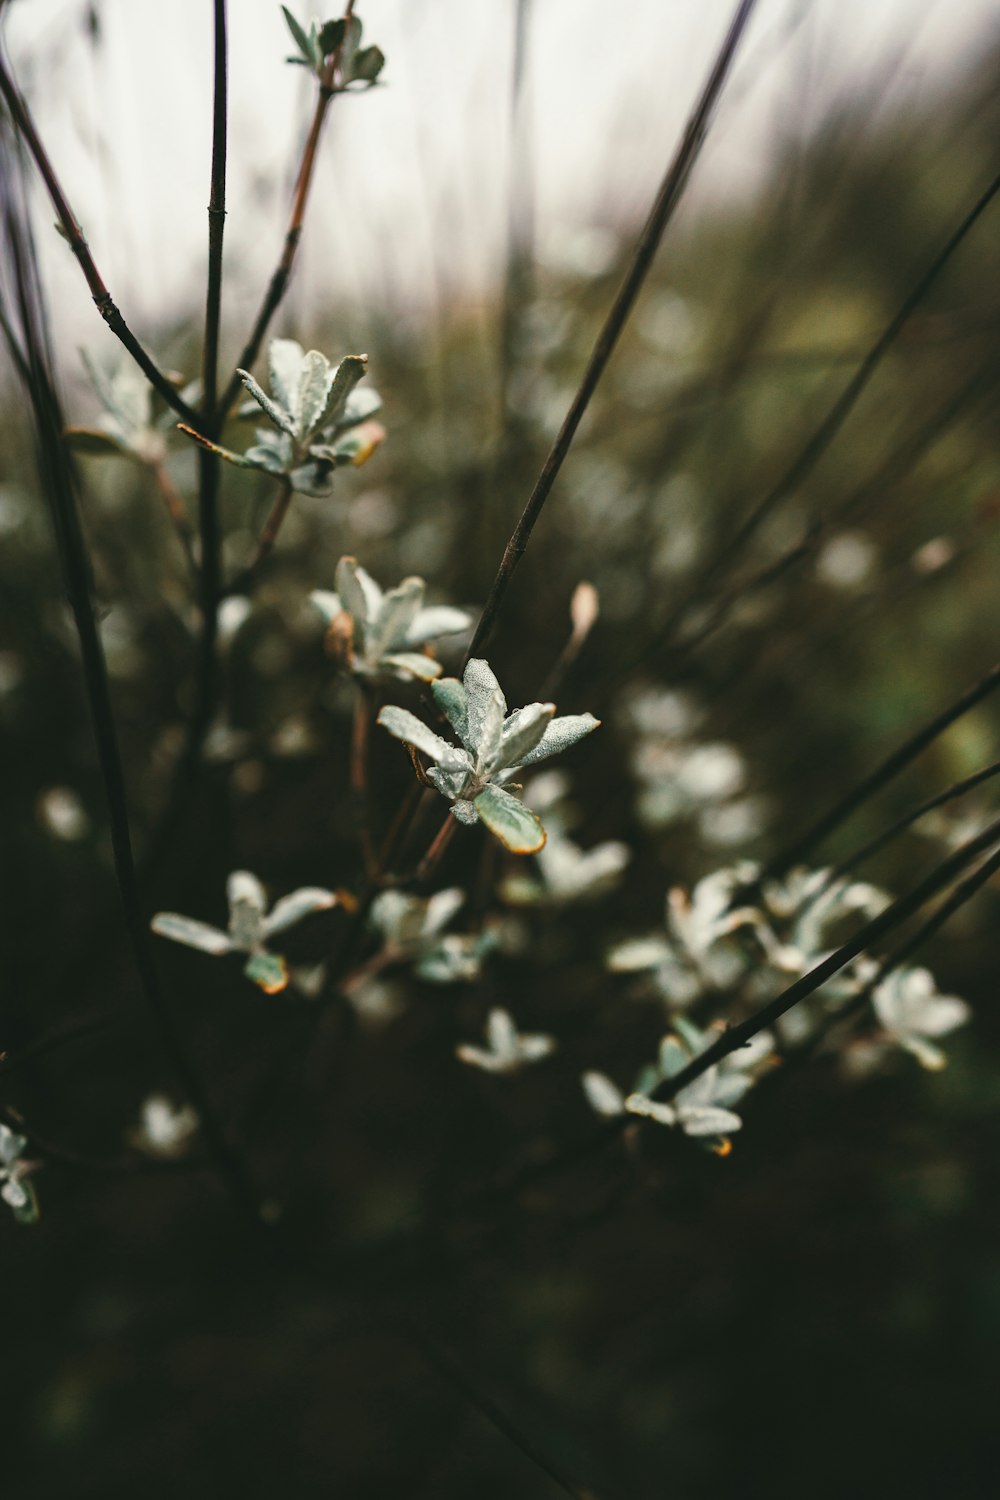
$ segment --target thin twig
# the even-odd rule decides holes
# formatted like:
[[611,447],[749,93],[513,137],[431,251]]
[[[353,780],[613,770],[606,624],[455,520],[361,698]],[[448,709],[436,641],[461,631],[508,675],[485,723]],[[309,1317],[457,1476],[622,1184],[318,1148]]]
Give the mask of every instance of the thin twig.
[[193,575],[198,574],[198,564],[194,544],[194,532],[182,502],[163,463],[155,463],[148,466],[151,475],[175,530]]
[[280,475],[279,480],[279,491],[258,537],[253,557],[230,581],[225,590],[226,595],[245,592],[262,564],[272,551],[291,504],[294,492],[288,475]]
[[[816,553],[828,534],[831,523],[843,524],[866,501],[883,494],[890,485],[897,484],[925,455],[963,412],[980,389],[995,359],[993,355],[953,395],[932,421],[925,423],[915,435],[907,436],[888,456],[873,476],[866,480],[828,514],[818,516],[810,522],[805,535],[782,554],[742,580],[738,579],[714,599],[708,612],[693,631],[679,639],[672,661],[676,667],[679,653],[686,657],[702,645],[731,615],[737,605],[783,578],[794,567]],[[662,635],[650,646],[646,646],[633,665],[639,666],[662,647]]]
[[656,635],[657,646],[664,648],[670,644],[693,605],[701,604],[706,588],[745,546],[777,504],[800,488],[818,465],[839,433],[885,357],[912,316],[925,299],[940,275],[1000,190],[999,173],[978,198],[898,308],[824,418],[788,468],[752,510],[701,574],[687,597],[668,618]]
[[862,864],[882,849],[898,835],[933,810],[959,798],[1000,773],[1000,760],[952,784],[899,817],[886,829],[832,867],[822,884],[799,909],[799,915],[816,901],[830,885]]
[[114,863],[127,934],[144,997],[178,1081],[200,1117],[207,1148],[216,1171],[248,1218],[259,1224],[255,1191],[237,1155],[232,1151],[164,993],[151,949],[146,915],[139,893],[132,850],[127,798],[105,660],[93,604],[93,588],[88,554],[79,518],[76,475],[63,440],[65,424],[54,382],[46,332],[47,320],[33,248],[24,220],[7,204],[5,213],[8,245],[18,291],[23,340],[17,365],[29,373],[27,391],[35,418],[40,479],[49,501],[68,596],[80,646],[82,669],[107,802]]
[[783,1053],[783,1074],[790,1065],[801,1063],[813,1056],[832,1031],[841,1029],[843,1023],[852,1019],[864,1009],[878,985],[913,954],[915,950],[941,929],[952,916],[978,893],[1000,869],[1000,849],[997,849],[983,864],[957,884],[949,895],[914,933],[887,954],[868,983],[831,1017],[829,1024],[814,1033],[798,1046]]
[[409,1318],[398,1318],[390,1321],[429,1367],[435,1371],[536,1467],[543,1473],[565,1494],[576,1500],[597,1500],[596,1492],[581,1486],[554,1463],[552,1459],[482,1388],[474,1383],[453,1355]]
[[[300,240],[324,122],[335,92],[334,83],[340,55],[339,47],[327,61],[319,86],[315,109],[298,171],[287,229],[279,262],[272,276],[250,335],[237,362],[237,369],[251,370],[255,362],[268,327],[287,289]],[[227,414],[242,387],[240,378],[235,369],[219,403],[218,414],[221,420]],[[348,22],[353,14],[354,0],[348,0],[343,15]]]
[[779,995],[748,1018],[730,1027],[709,1047],[678,1073],[660,1083],[652,1092],[651,1098],[667,1103],[708,1069],[745,1044],[814,992],[866,949],[906,921],[942,889],[951,883],[974,858],[1000,841],[1000,821],[999,817],[944,860],[908,894],[900,898],[863,926],[848,941],[789,986]]
[[44,182],[64,235],[85,277],[94,302],[106,324],[130,354],[151,384],[172,409],[194,426],[199,426],[199,417],[158,367],[125,322],[98,270],[81,229],[25,105],[0,53],[0,89],[18,133],[27,146]]
[[422,885],[428,880],[451,842],[458,825],[457,821],[450,811],[449,811],[426,852],[418,864],[415,876],[415,884]]
[[376,864],[371,825],[371,803],[368,776],[370,734],[373,712],[372,692],[365,683],[357,681],[352,729],[350,771],[351,784],[358,801],[358,820],[363,862],[367,878],[372,879]]
[[213,130],[210,197],[208,209],[208,228],[209,234],[205,329],[202,367],[203,389],[203,412],[215,426],[216,420],[219,333],[220,329],[224,231],[226,211],[227,123],[227,33],[226,0],[213,0],[214,28]]
[[1000,662],[958,699],[914,733],[826,813],[815,822],[797,839],[769,862],[760,879],[774,878],[801,861],[860,806],[910,764],[952,724],[984,699],[1000,685]]
[[726,35],[677,150],[656,195],[652,209],[640,235],[630,265],[593,348],[579,386],[521,516],[509,540],[465,658],[480,654],[489,636],[504,595],[575,436],[577,430],[647,276],[664,233],[679,202],[691,170],[706,139],[710,121],[746,27],[755,8],[756,0],[740,0]]

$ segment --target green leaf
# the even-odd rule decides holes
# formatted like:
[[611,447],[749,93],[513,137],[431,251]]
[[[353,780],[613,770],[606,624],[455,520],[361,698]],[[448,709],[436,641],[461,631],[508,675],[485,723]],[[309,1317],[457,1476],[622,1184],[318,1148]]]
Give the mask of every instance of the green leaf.
[[351,81],[362,81],[370,84],[374,83],[385,64],[385,56],[379,47],[373,45],[358,51],[353,60],[350,77]]
[[544,828],[537,816],[508,792],[494,785],[489,785],[474,799],[474,805],[481,820],[509,851],[516,854],[533,854],[544,845],[546,837]]
[[358,17],[352,15],[348,21],[345,30],[345,34],[341,44],[340,59],[341,69],[343,77],[348,80],[353,76],[353,68],[355,55],[359,47],[362,34],[362,23]]
[[250,957],[243,970],[245,976],[260,987],[267,994],[279,993],[287,986],[289,978],[286,962],[282,956],[260,951]]
[[318,32],[318,42],[319,48],[324,57],[328,56],[340,46],[344,38],[346,26],[343,17],[324,23]]
[[312,67],[314,58],[309,36],[287,7],[283,5],[281,7],[286,23],[303,59]]

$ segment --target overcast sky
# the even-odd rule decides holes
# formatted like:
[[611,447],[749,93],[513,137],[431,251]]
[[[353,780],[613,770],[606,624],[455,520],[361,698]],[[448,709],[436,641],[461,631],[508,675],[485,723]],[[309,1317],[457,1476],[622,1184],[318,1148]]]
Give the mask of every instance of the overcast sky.
[[[361,306],[371,296],[419,305],[444,283],[466,297],[485,293],[501,259],[506,220],[514,0],[358,0],[367,35],[388,54],[384,88],[334,100],[295,290],[296,299],[322,297]],[[153,326],[159,309],[200,308],[210,151],[211,11],[209,0],[102,0],[100,46],[88,41],[82,0],[12,0],[7,12],[8,51],[106,280],[127,316],[141,330]],[[533,0],[527,88],[540,254],[550,258],[600,253],[600,229],[643,213],[734,6],[729,0]],[[687,212],[719,194],[752,194],[771,168],[778,146],[811,130],[834,102],[872,94],[882,111],[940,87],[1000,37],[998,0],[762,0],[707,150],[692,181]],[[242,321],[255,303],[280,247],[292,173],[312,102],[306,72],[282,62],[291,47],[275,0],[230,0],[231,123],[227,318]],[[67,337],[92,340],[94,315],[66,248],[47,233],[46,263]],[[308,0],[294,0],[298,15],[307,16]]]

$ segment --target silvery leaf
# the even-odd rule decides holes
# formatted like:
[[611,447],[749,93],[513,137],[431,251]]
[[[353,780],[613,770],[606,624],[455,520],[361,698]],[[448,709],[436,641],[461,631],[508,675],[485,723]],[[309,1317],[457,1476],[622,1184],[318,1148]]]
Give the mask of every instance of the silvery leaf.
[[347,397],[340,417],[336,419],[335,426],[339,428],[357,424],[367,420],[380,410],[382,403],[379,393],[370,387],[352,390]]
[[672,950],[666,940],[656,936],[646,938],[630,939],[616,945],[607,954],[606,961],[608,968],[613,972],[642,972],[656,968],[672,956]]
[[465,901],[465,893],[460,888],[454,887],[439,891],[429,898],[426,904],[423,932],[428,936],[435,936],[443,930],[457,913]]
[[268,351],[269,383],[273,397],[289,414],[294,411],[298,392],[300,371],[303,359],[303,349],[296,340],[275,338],[270,341]]
[[587,1100],[594,1112],[605,1118],[620,1116],[625,1111],[625,1097],[621,1090],[605,1075],[596,1071],[588,1071],[582,1075],[581,1081]]
[[551,721],[538,744],[519,761],[521,765],[533,764],[553,754],[562,752],[590,733],[599,726],[601,721],[588,712],[580,715],[568,715],[555,718]]
[[328,625],[342,612],[344,607],[338,594],[332,591],[324,590],[313,590],[309,596],[310,600],[320,611]]
[[27,1138],[15,1132],[5,1124],[0,1121],[0,1162],[6,1167],[11,1166],[23,1153],[27,1145]]
[[365,375],[367,368],[367,356],[350,355],[341,360],[332,377],[325,406],[317,425],[324,426],[331,425],[344,426],[348,420],[353,424],[365,420],[377,410],[382,403],[375,392],[355,393],[354,388]]
[[504,767],[519,766],[527,755],[540,743],[555,713],[555,705],[551,703],[533,703],[519,709],[508,716],[502,727],[498,764]]
[[265,937],[269,937],[286,929],[314,912],[330,909],[339,902],[336,894],[323,888],[304,887],[278,900],[263,923]]
[[334,372],[325,356],[317,350],[310,350],[304,356],[301,364],[295,404],[293,411],[296,437],[303,442],[314,430],[325,409],[334,378]]
[[344,608],[353,616],[358,637],[363,641],[367,641],[367,629],[370,623],[376,620],[381,609],[383,598],[382,590],[370,575],[351,557],[343,557],[338,563],[335,576],[336,589]]
[[462,611],[449,606],[434,606],[419,611],[409,627],[406,636],[406,643],[411,646],[423,644],[428,641],[462,632],[471,624],[471,617]]
[[457,678],[443,678],[432,685],[432,694],[437,706],[448,720],[463,745],[470,751],[474,749],[469,733],[468,714],[468,698],[463,684]]
[[421,607],[426,587],[423,579],[412,575],[384,594],[381,607],[376,616],[370,617],[366,634],[366,653],[374,662],[387,653],[406,646],[410,627]]
[[398,652],[380,657],[375,666],[381,670],[389,669],[396,675],[406,678],[415,678],[420,681],[433,682],[439,675],[442,670],[441,664],[433,658],[421,653]]
[[380,711],[377,722],[396,738],[420,751],[447,771],[467,771],[471,769],[467,756],[437,735],[411,712],[395,705],[385,705]]
[[473,658],[466,665],[463,680],[468,702],[468,738],[475,747],[478,767],[494,766],[499,752],[502,730],[507,711],[506,701],[495,676],[485,660]]
[[724,1135],[742,1128],[742,1119],[730,1111],[715,1107],[689,1107],[676,1110],[684,1133],[696,1137]]
[[[457,821],[467,826],[473,825],[479,821],[479,815],[475,804],[459,797],[453,804],[451,811]],[[433,776],[433,771],[428,774]]]
[[248,392],[274,424],[274,425],[294,439],[296,435],[295,424],[291,415],[269,398],[249,372],[239,369],[237,373]]
[[665,1125],[672,1126],[677,1122],[677,1115],[672,1105],[660,1103],[641,1093],[632,1093],[624,1099],[624,1108],[626,1112],[648,1118]]
[[163,912],[155,915],[151,922],[151,928],[157,934],[196,949],[217,956],[234,951],[234,944],[228,935],[209,925],[176,913]]

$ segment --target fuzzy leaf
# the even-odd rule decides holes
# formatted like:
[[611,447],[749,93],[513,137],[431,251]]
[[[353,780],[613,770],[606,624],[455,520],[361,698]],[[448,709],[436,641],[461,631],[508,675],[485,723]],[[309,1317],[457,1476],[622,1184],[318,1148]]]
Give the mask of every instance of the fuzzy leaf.
[[406,644],[411,646],[420,645],[432,640],[464,631],[471,623],[471,617],[461,610],[448,606],[434,606],[420,610],[412,622],[406,634]]
[[332,591],[324,590],[314,590],[309,594],[310,601],[315,605],[322,615],[327,626],[345,610],[338,594]]
[[499,765],[509,767],[521,764],[526,756],[540,743],[555,712],[555,705],[551,703],[533,703],[517,710],[507,718],[502,728]]
[[432,693],[437,706],[445,716],[464,746],[469,750],[473,748],[470,740],[468,718],[468,697],[462,683],[457,678],[443,678],[432,685]]
[[151,921],[151,928],[157,934],[185,945],[216,956],[232,952],[234,946],[228,934],[201,922],[176,913],[165,912],[156,914]]
[[295,405],[293,409],[296,436],[302,442],[315,430],[325,410],[334,374],[326,357],[318,350],[310,350],[304,356],[301,365]]
[[521,765],[533,764],[553,754],[562,752],[590,733],[599,726],[601,721],[588,712],[580,715],[568,715],[552,719],[538,744],[519,761]]
[[482,821],[509,851],[516,854],[536,853],[545,843],[545,830],[536,815],[509,793],[494,785],[488,785],[474,800],[475,809]]
[[471,770],[467,756],[436,734],[412,713],[395,705],[385,705],[379,713],[377,722],[396,738],[420,751],[447,771]]
[[[347,414],[346,407],[354,392],[354,388],[366,373],[368,360],[366,355],[348,355],[343,358],[335,369],[328,391],[320,425],[325,426],[340,423]],[[350,418],[354,422],[359,422],[376,410],[380,404],[379,398],[375,395],[375,406],[368,405],[367,411],[363,401],[360,407],[361,414]]]
[[465,893],[460,888],[452,887],[437,892],[427,900],[423,925],[423,935],[428,936],[437,936],[457,913],[465,901]]
[[269,378],[272,395],[282,407],[290,413],[295,410],[303,352],[301,345],[296,340],[275,338],[270,341],[268,348],[268,358]]
[[374,661],[387,652],[406,645],[409,628],[421,608],[426,586],[423,579],[411,575],[385,594],[377,618],[370,619],[366,639],[367,653]]
[[397,652],[381,657],[378,664],[381,668],[391,668],[394,672],[426,682],[433,682],[439,675],[442,669],[441,664],[432,658],[421,653]]
[[625,1108],[625,1097],[620,1089],[605,1075],[596,1071],[588,1071],[582,1075],[581,1082],[588,1102],[595,1113],[607,1119],[622,1115]]
[[279,406],[266,394],[249,372],[238,368],[237,373],[248,392],[274,424],[274,425],[294,439],[296,435],[296,426],[290,413]]
[[480,766],[494,766],[498,755],[503,724],[507,711],[506,701],[495,676],[485,660],[473,658],[466,665],[463,680],[468,700],[468,733]]
[[338,904],[338,898],[335,893],[323,888],[313,887],[304,887],[277,901],[263,924],[265,936],[269,937],[288,928],[313,913],[330,909]]
[[336,587],[343,606],[353,616],[357,633],[364,639],[367,626],[377,619],[382,606],[383,597],[381,588],[369,574],[351,557],[343,557],[338,564],[335,576]]

